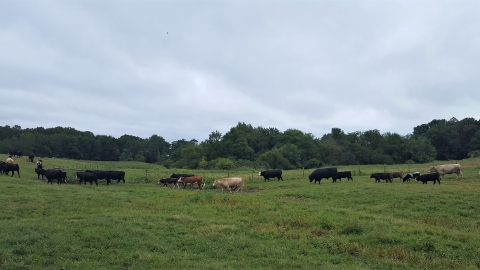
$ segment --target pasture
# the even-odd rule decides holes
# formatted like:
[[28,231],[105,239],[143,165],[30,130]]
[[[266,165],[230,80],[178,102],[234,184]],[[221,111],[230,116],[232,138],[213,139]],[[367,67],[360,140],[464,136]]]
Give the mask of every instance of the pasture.
[[[396,179],[391,183],[376,183],[368,177],[374,172],[405,170],[426,172],[431,164],[356,166],[338,166],[339,171],[352,170],[354,181],[344,179],[336,183],[323,179],[320,185],[309,183],[307,177],[312,170],[284,171],[284,181],[271,180],[266,182],[252,171],[192,171],[206,178],[207,184],[205,190],[173,189],[157,185],[157,179],[171,174],[191,171],[166,169],[160,166],[133,162],[94,162],[43,158],[45,168],[61,167],[69,169],[67,184],[59,185],[37,180],[34,163],[27,163],[27,157],[13,158],[20,166],[21,177],[0,175],[0,269],[291,269],[295,268],[314,269],[480,269],[480,159],[461,160],[463,177],[457,180],[455,175],[447,175],[439,185],[404,182]],[[117,169],[126,171],[126,183],[115,183],[107,186],[103,179],[98,186],[80,185],[74,179],[74,169]],[[244,193],[221,192],[211,186],[214,180],[228,175],[245,177]],[[0,160],[5,160],[7,155],[0,155]]]

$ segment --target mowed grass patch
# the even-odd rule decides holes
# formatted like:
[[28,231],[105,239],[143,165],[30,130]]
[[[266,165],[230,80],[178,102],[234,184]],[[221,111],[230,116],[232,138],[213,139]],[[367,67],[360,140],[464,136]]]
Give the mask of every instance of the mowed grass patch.
[[[35,180],[34,164],[21,163],[21,178],[0,176],[0,227],[0,269],[143,269],[183,269],[187,268],[234,269],[324,268],[329,269],[475,269],[480,267],[479,215],[480,187],[476,162],[466,160],[463,179],[457,180],[455,176],[446,176],[441,185],[423,184],[417,182],[403,183],[397,179],[392,183],[376,183],[367,177],[384,166],[360,166],[363,175],[354,176],[354,182],[344,180],[334,183],[324,179],[320,185],[309,183],[306,177],[311,171],[284,171],[284,181],[273,180],[266,182],[251,171],[193,171],[197,174],[206,176],[208,184],[206,190],[174,189],[159,186],[153,179],[169,175],[172,171],[156,166],[141,168],[129,163],[126,169],[126,183],[114,183],[107,187],[103,181],[99,186],[79,185],[73,180],[64,185],[51,184]],[[212,179],[225,177],[227,173],[245,177],[245,193],[220,192],[211,186]],[[142,177],[146,170],[152,181],[132,181],[137,177]],[[341,168],[341,170],[358,170],[359,165]],[[417,167],[428,169],[428,163]],[[63,160],[55,159],[61,166]]]

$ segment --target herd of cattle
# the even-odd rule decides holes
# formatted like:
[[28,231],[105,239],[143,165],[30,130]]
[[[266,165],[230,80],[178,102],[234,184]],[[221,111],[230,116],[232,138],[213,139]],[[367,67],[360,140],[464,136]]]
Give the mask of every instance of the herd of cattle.
[[[457,177],[462,176],[460,164],[444,164],[430,167],[429,173],[425,174],[418,172],[414,172],[405,174],[401,171],[386,173],[374,173],[369,177],[379,183],[382,179],[391,183],[395,177],[403,180],[403,182],[408,182],[413,179],[421,182],[425,184],[429,181],[440,183],[440,179],[447,174],[457,174]],[[125,183],[125,171],[101,170],[86,170],[85,172],[76,172],[76,178],[80,184],[89,182],[92,186],[94,182],[98,187],[98,180],[106,180],[108,186],[112,180],[122,181]],[[197,176],[193,174],[177,174],[173,173],[169,178],[160,178],[157,183],[166,186],[172,184],[174,188],[179,188],[179,184],[183,184],[184,189],[188,186],[192,187],[197,184],[199,190],[205,187],[202,176]],[[316,183],[320,183],[322,179],[327,179],[332,178],[332,184],[345,177],[348,181],[353,180],[351,171],[338,171],[336,167],[324,168],[314,170],[308,177],[310,182]],[[54,180],[59,184],[65,183],[68,174],[58,169],[43,169],[43,164],[40,159],[36,165],[35,171],[37,175],[37,179],[47,179],[47,183],[53,184]],[[218,186],[224,190],[232,191],[233,190],[239,191],[243,189],[244,179],[240,177],[230,177],[216,180],[212,183],[214,187]],[[16,171],[19,178],[20,172],[19,165],[0,161],[0,174],[4,174],[8,175],[11,171],[13,176]],[[265,182],[271,179],[283,180],[282,174],[282,170],[268,170],[260,171],[258,175],[263,177]],[[21,152],[15,152],[11,155],[21,156]],[[31,158],[29,155],[29,161],[33,161],[33,154]]]

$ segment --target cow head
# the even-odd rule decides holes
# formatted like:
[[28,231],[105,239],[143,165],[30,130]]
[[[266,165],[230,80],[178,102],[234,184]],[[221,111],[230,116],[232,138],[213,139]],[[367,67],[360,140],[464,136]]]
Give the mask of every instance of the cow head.
[[184,177],[180,177],[178,180],[179,183],[183,183],[183,179],[182,178]]
[[214,187],[218,185],[218,180],[214,180],[213,184],[212,185],[213,187],[214,185]]
[[262,176],[262,172],[259,172],[258,176]]
[[429,173],[433,173],[437,172],[437,168],[436,170],[435,166],[432,166],[431,168],[430,166]]

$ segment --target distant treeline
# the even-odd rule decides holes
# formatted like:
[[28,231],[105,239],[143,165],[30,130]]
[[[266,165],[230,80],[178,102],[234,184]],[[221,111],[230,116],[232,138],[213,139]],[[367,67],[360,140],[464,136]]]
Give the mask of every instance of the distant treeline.
[[22,151],[24,155],[34,154],[38,157],[54,157],[87,160],[114,161],[137,161],[161,164],[169,168],[209,169],[207,168],[228,169],[235,167],[291,169],[298,168],[312,168],[330,165],[423,163],[435,160],[457,160],[480,154],[480,122],[471,117],[460,120],[453,118],[449,120],[436,120],[414,127],[413,133],[405,136],[389,132],[382,134],[376,129],[363,132],[344,133],[340,128],[333,128],[330,133],[317,138],[312,134],[293,129],[282,132],[275,128],[253,127],[249,124],[239,123],[225,134],[215,131],[204,141],[182,139],[169,143],[162,136],[154,135],[147,139],[129,135],[124,135],[118,138],[102,135],[96,135],[88,131],[83,132],[67,127],[23,129],[17,125],[13,127],[8,126],[0,127],[0,152]]

